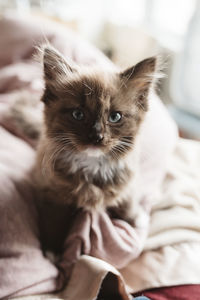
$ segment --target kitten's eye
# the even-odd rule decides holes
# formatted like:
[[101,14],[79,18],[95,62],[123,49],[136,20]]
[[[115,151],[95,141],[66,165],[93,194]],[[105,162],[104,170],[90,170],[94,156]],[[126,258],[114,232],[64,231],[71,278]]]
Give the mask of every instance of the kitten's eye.
[[84,113],[79,109],[74,109],[72,112],[72,114],[73,118],[79,121],[83,120],[84,118]]
[[116,123],[120,121],[122,117],[122,115],[118,112],[111,112],[109,116],[109,122],[114,123]]

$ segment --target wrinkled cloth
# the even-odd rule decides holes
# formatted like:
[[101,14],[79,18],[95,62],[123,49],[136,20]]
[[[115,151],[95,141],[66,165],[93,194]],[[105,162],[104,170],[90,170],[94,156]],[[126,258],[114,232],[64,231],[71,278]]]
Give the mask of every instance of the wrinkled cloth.
[[194,141],[179,139],[176,147],[169,161],[166,169],[167,173],[161,187],[159,196],[152,206],[151,219],[148,238],[146,240],[143,253],[135,260],[130,263],[121,272],[126,282],[130,287],[132,292],[135,292],[146,289],[164,286],[170,286],[188,284],[200,284],[200,189],[200,142]]
[[[0,159],[0,279],[0,298],[11,296],[17,296],[55,292],[63,285],[67,276],[71,276],[64,295],[70,299],[80,298],[82,291],[90,292],[90,297],[85,293],[85,299],[96,299],[102,282],[111,273],[117,275],[118,289],[124,300],[129,298],[122,275],[116,270],[124,268],[137,258],[143,249],[148,230],[148,224],[142,227],[134,228],[122,220],[111,220],[106,213],[77,213],[70,227],[70,230],[65,242],[63,254],[57,266],[51,263],[42,252],[39,238],[38,217],[35,207],[29,174],[35,158],[35,151],[32,143],[13,125],[9,112],[20,91],[26,91],[39,97],[42,92],[43,86],[41,66],[33,61],[34,47],[47,39],[66,56],[78,63],[89,64],[100,64],[108,68],[114,67],[110,61],[100,52],[77,37],[65,28],[48,24],[44,26],[38,21],[28,20],[20,20],[14,17],[9,16],[0,20]],[[166,167],[175,147],[177,140],[177,128],[158,98],[154,95],[150,102],[150,109],[141,130],[141,147],[140,160],[141,178],[139,187],[145,200],[142,204],[147,213],[152,205],[162,182],[166,174]],[[82,276],[85,287],[76,283],[76,291],[72,283],[77,277],[73,275]],[[90,275],[91,280],[96,279],[93,283],[94,290],[86,290],[88,277],[83,274]]]

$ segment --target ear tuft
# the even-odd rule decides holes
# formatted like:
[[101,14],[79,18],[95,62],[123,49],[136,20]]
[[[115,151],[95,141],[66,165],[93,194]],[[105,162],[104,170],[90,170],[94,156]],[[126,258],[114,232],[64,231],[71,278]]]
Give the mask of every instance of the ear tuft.
[[163,77],[162,71],[163,67],[162,64],[163,66],[162,60],[160,56],[156,56],[145,59],[134,66],[125,70],[125,71],[120,74],[121,78],[127,80],[141,79],[149,81],[153,81],[154,79],[158,79]]
[[72,76],[75,71],[76,73],[76,69],[73,63],[68,58],[68,63],[62,54],[50,45],[48,44],[37,48],[38,52],[37,56],[43,64],[44,79],[45,83],[45,88],[43,96],[41,100],[46,103],[48,103],[52,101],[57,98],[57,95],[60,90],[64,87],[69,80],[70,76]]
[[161,72],[162,68],[161,58],[159,56],[156,56],[145,59],[134,66],[125,70],[125,71],[120,74],[120,77],[123,83],[123,84],[128,91],[134,90],[136,97],[136,104],[138,104],[138,108],[142,108],[146,111],[148,107],[147,103],[148,97],[148,95],[151,89],[154,88],[155,84],[158,80],[159,79],[163,77],[163,73]]
[[67,76],[74,72],[75,70],[72,66],[72,62],[71,64],[67,63],[65,59],[62,55],[62,54],[57,51],[56,49],[49,45],[45,46],[43,46],[43,51],[42,49],[43,57],[43,63],[44,73],[45,79],[50,80],[55,80],[57,76],[67,75],[65,76]]

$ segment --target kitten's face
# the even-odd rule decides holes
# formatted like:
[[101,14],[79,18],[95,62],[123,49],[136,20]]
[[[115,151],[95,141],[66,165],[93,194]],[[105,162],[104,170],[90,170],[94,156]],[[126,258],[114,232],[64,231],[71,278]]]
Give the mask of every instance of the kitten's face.
[[115,159],[125,154],[131,149],[140,124],[147,109],[147,97],[152,80],[152,74],[155,68],[155,59],[151,58],[120,74],[108,72],[106,73],[98,70],[82,68],[78,70],[67,64],[63,57],[52,49],[46,48],[44,54],[44,68],[46,84],[46,89],[43,98],[45,105],[45,118],[47,135],[55,141],[64,151],[69,150],[75,153],[84,153],[91,156],[109,155]]

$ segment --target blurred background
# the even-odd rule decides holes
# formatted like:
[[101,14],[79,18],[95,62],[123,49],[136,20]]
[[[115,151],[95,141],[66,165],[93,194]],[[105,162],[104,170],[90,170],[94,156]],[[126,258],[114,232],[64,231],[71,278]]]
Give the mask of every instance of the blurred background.
[[181,136],[200,140],[200,0],[0,0],[0,15],[14,13],[22,16],[32,14],[36,14],[45,19],[47,18],[63,24],[75,31],[99,48],[111,59],[118,65],[122,67],[128,67],[149,56],[162,52],[167,59],[166,77],[162,81],[159,88],[159,92],[162,99],[179,126]]

